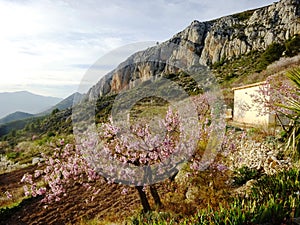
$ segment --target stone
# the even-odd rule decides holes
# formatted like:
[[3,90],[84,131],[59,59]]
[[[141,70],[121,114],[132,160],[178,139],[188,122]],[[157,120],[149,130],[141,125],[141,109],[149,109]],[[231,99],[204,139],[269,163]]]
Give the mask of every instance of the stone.
[[43,161],[43,159],[39,157],[33,157],[32,160],[32,164],[34,165],[38,164],[38,163]]
[[194,202],[199,196],[199,188],[196,186],[193,186],[189,187],[185,195],[187,201]]

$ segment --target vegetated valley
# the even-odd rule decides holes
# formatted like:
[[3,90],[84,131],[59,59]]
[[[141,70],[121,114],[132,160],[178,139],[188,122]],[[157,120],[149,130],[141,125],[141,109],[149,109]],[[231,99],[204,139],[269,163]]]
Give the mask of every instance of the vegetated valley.
[[[281,1],[265,8],[249,11],[203,23],[194,21],[187,29],[177,34],[170,40],[143,52],[146,64],[131,63],[132,77],[121,79],[125,83],[142,75],[137,76],[135,67],[153,68],[149,71],[159,79],[167,79],[183,89],[196,107],[200,127],[196,147],[187,161],[180,164],[179,169],[171,177],[150,185],[126,185],[111,178],[101,176],[85,160],[75,141],[72,113],[90,100],[97,92],[94,120],[100,130],[99,137],[114,159],[139,167],[153,165],[171,157],[180,141],[178,133],[182,132],[182,122],[176,113],[176,109],[169,110],[170,103],[154,96],[140,99],[130,110],[131,133],[135,136],[133,145],[117,133],[118,127],[109,120],[113,105],[122,87],[113,86],[113,80],[125,74],[121,68],[104,80],[93,87],[81,102],[72,108],[63,110],[55,109],[47,115],[11,122],[0,126],[1,139],[0,144],[0,224],[300,224],[300,177],[299,170],[300,132],[299,128],[300,62],[300,33],[299,16],[299,0]],[[214,122],[211,103],[213,99],[195,78],[183,70],[175,70],[164,65],[154,66],[145,59],[150,55],[166,45],[175,42],[194,53],[192,59],[197,58],[209,68],[221,90],[228,108],[234,108],[232,88],[267,80],[272,87],[271,94],[278,97],[276,102],[269,102],[267,106],[273,113],[283,115],[289,119],[289,124],[280,126],[249,126],[237,125],[229,119],[225,121],[220,147],[207,167],[201,169],[203,165],[201,160],[214,136]],[[151,121],[154,118],[162,121],[163,143],[155,141],[155,132],[151,133]],[[274,11],[278,11],[279,19],[258,24],[257,16],[272,18]],[[285,30],[288,35],[283,36],[276,31],[282,29],[280,24],[285,22],[295,27]],[[147,83],[137,86],[133,93],[129,92],[129,96],[146,90]],[[79,119],[90,121],[90,115],[79,110]],[[285,10],[295,12],[293,18],[286,17]],[[159,94],[168,89],[163,85],[155,91]],[[228,50],[218,50],[218,43],[222,43]],[[139,146],[147,146],[149,153],[142,152]],[[169,94],[177,101],[185,101],[176,95]],[[201,40],[195,36],[195,29],[199,34],[204,34]],[[265,36],[273,30],[273,40]],[[110,90],[105,90],[103,83],[109,84]],[[239,53],[232,43],[239,45]],[[174,56],[174,51],[169,57]]]

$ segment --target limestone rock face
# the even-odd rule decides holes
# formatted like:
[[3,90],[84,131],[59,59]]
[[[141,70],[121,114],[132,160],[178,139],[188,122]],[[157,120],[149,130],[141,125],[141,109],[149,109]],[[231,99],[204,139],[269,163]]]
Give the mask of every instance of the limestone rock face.
[[131,56],[116,69],[100,80],[88,93],[89,98],[95,97],[118,92],[123,89],[134,87],[137,82],[144,81],[150,79],[155,79],[163,74],[174,73],[183,70],[189,70],[197,68],[201,65],[207,66],[219,61],[224,58],[229,59],[249,52],[253,50],[264,50],[269,45],[274,42],[282,43],[296,34],[300,34],[300,0],[283,0],[266,7],[220,18],[213,21],[203,22],[193,21],[190,26],[175,35],[169,40],[158,45],[136,53]]
[[[286,1],[281,1],[270,6],[254,10],[253,12],[249,11],[239,15],[235,15],[224,17],[214,22],[206,37],[203,51],[200,59],[202,64],[206,64],[218,62],[223,58],[229,58],[243,54],[244,54],[252,50],[263,50],[269,45],[274,42],[282,42],[299,33],[300,31],[300,24],[299,17],[300,15],[299,0],[288,0]],[[241,15],[245,15],[249,17],[245,20],[241,19]]]

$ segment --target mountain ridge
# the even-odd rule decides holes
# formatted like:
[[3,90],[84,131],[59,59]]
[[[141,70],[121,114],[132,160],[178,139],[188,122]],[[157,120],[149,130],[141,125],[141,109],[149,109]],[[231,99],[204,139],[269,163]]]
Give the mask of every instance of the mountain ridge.
[[[53,106],[49,107],[49,109],[43,111],[38,113],[34,114],[18,111],[12,113],[0,119],[0,125],[16,121],[30,118],[43,116],[49,114],[54,110],[58,109],[59,110],[64,110],[73,106],[73,104],[75,104],[79,102],[84,95],[78,92],[75,92],[66,98],[62,100]],[[19,93],[28,92],[26,91],[20,91]]]
[[44,111],[37,114],[36,116],[49,114],[50,113],[54,110],[56,109],[61,110],[63,110],[73,106],[73,105],[78,103],[83,97],[85,95],[78,92],[76,92],[63,99],[58,103],[50,108]]
[[1,106],[0,113],[0,118],[15,112],[17,111],[21,111],[27,113],[33,114],[38,113],[56,104],[60,101],[62,100],[62,99],[54,97],[38,95],[27,91],[19,91],[15,92],[6,92],[0,93],[0,102]]
[[294,36],[300,33],[300,0],[282,0],[271,5],[223,17],[210,21],[200,22],[196,20],[191,23],[187,28],[177,33],[170,39],[158,45],[133,54],[113,71],[109,73],[90,89],[87,94],[87,99],[94,99],[107,94],[114,94],[124,89],[134,87],[137,80],[145,81],[151,78],[155,79],[163,74],[168,74],[177,73],[187,68],[187,70],[201,66],[209,67],[225,58],[230,59],[255,51],[263,51],[273,43],[283,43]]

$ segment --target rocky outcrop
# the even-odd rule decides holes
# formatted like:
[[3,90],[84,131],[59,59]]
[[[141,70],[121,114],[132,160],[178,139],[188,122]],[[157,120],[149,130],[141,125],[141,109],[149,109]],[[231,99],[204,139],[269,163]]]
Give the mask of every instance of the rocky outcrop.
[[205,22],[194,21],[184,30],[175,35],[168,41],[134,54],[121,64],[115,70],[108,74],[95,85],[88,93],[89,98],[93,98],[111,93],[116,93],[123,89],[129,88],[135,86],[138,82],[156,78],[164,74],[176,73],[181,70],[191,70],[199,68],[200,65],[210,65],[224,58],[229,59],[249,52],[253,50],[264,50],[269,45],[274,42],[282,43],[296,34],[300,34],[300,0],[283,0],[269,6],[258,9],[220,18],[216,20]]
[[230,16],[225,17],[215,21],[208,32],[206,37],[203,51],[201,55],[201,63],[206,64],[218,62],[223,58],[229,58],[247,53],[253,50],[263,50],[269,45],[274,42],[283,42],[296,34],[300,33],[300,15],[299,0],[283,0],[267,7]]
[[19,162],[15,163],[11,161],[5,156],[0,155],[0,174],[1,174],[13,171],[21,168],[25,168],[26,167],[30,165],[28,164],[20,164]]

